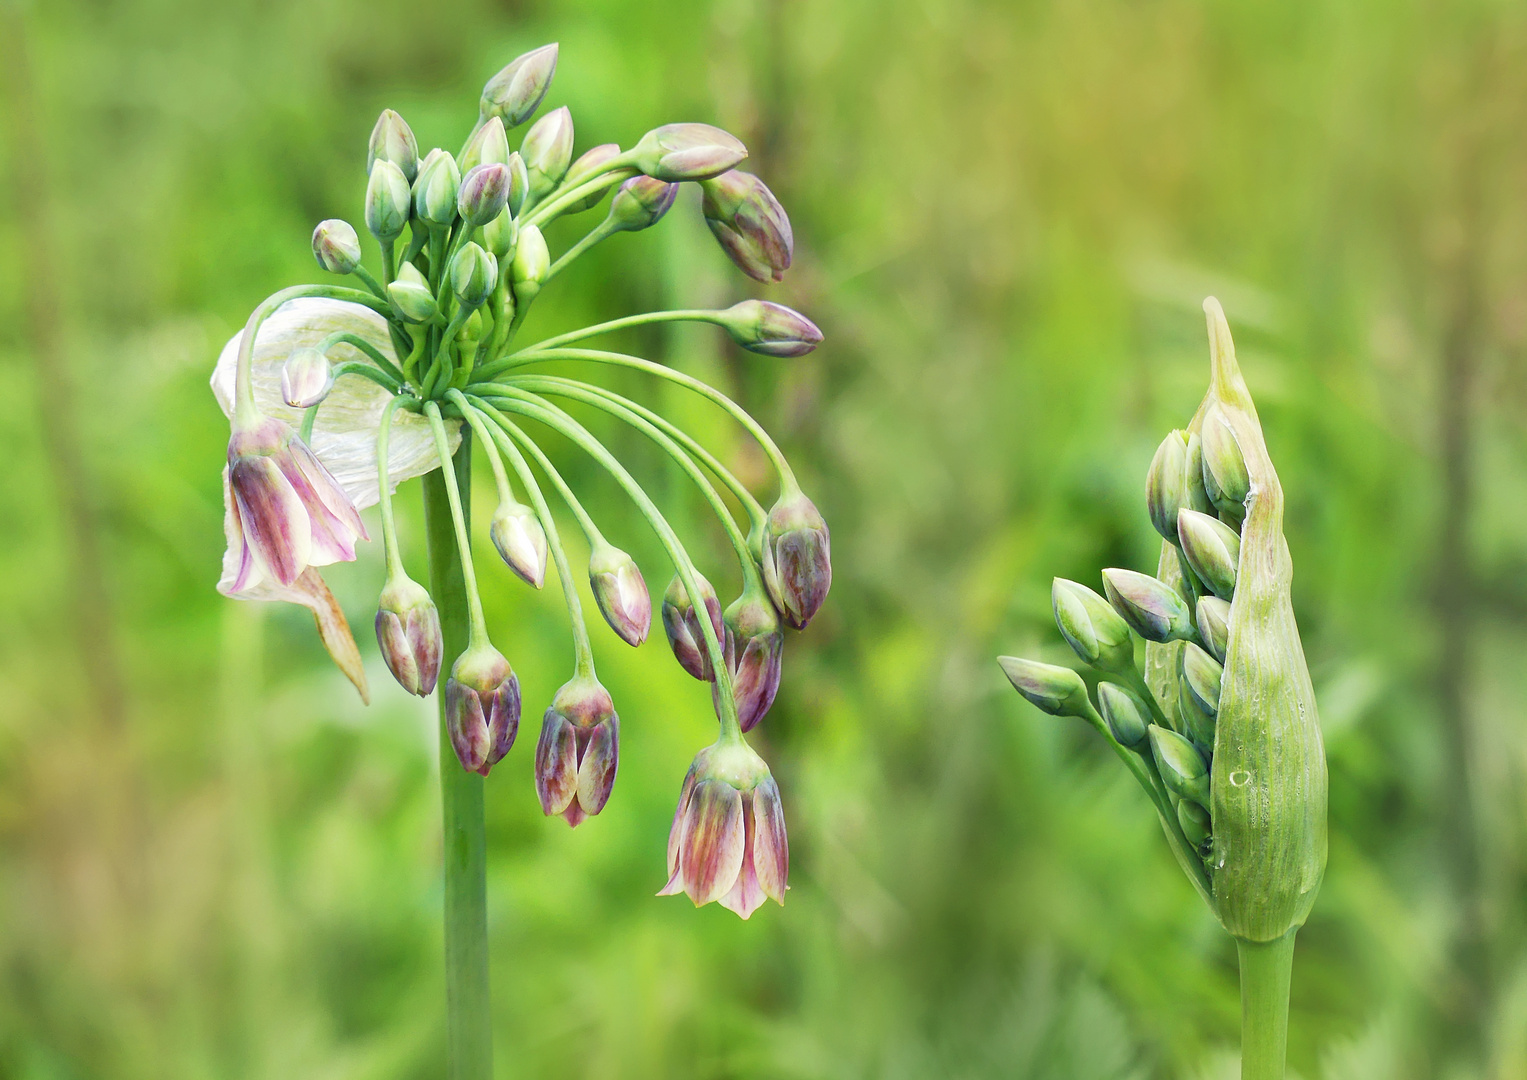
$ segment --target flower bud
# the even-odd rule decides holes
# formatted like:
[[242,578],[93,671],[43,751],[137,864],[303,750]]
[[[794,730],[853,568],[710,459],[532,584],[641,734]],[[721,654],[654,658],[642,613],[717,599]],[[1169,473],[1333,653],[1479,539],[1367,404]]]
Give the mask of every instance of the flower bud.
[[448,227],[455,220],[457,194],[461,181],[460,172],[454,159],[447,151],[431,151],[430,156],[421,167],[413,188],[415,214],[419,219],[434,227]]
[[1153,724],[1149,729],[1151,748],[1161,776],[1168,790],[1182,798],[1207,807],[1209,802],[1209,779],[1207,763],[1194,745],[1180,734]]
[[526,53],[514,59],[485,83],[480,102],[480,115],[486,118],[499,117],[506,128],[517,127],[533,114],[546,94],[555,72],[559,47],[554,43]]
[[1219,405],[1212,405],[1204,414],[1201,429],[1204,485],[1210,500],[1221,513],[1238,521],[1245,515],[1244,504],[1250,492],[1250,481],[1245,460]]
[[781,677],[784,636],[778,615],[766,596],[750,589],[727,609],[725,616],[724,655],[731,677],[739,724],[743,732],[751,731],[766,714],[776,697]]
[[746,920],[768,897],[783,905],[788,875],[788,843],[778,788],[765,763],[744,742],[718,743],[697,755],[685,779],[670,834],[668,846],[669,881],[659,895],[686,893],[697,906],[717,900]]
[[504,756],[513,744],[519,724],[521,704],[518,680],[506,658],[489,644],[485,642],[464,652],[455,662],[446,686],[445,699],[447,732],[462,768],[485,775]]
[[511,213],[507,206],[498,216],[482,228],[482,236],[483,246],[497,259],[501,261],[512,255],[517,239],[517,226]]
[[319,265],[331,273],[346,275],[352,273],[361,261],[361,251],[357,234],[353,227],[341,219],[328,219],[320,223],[315,229],[312,239],[313,253]]
[[1098,687],[1098,709],[1114,738],[1121,745],[1130,749],[1147,750],[1148,729],[1151,723],[1149,707],[1134,691],[1112,682],[1099,682]]
[[1196,847],[1201,849],[1211,840],[1211,820],[1209,812],[1200,804],[1187,800],[1183,800],[1178,803],[1177,812],[1179,823],[1187,840]]
[[295,349],[287,358],[281,371],[281,385],[282,397],[286,404],[292,407],[305,409],[320,402],[328,395],[334,384],[334,374],[328,357],[318,349],[309,347]]
[[439,673],[443,644],[440,620],[436,606],[425,588],[404,575],[389,580],[381,594],[375,628],[381,655],[398,683],[411,694],[426,697],[434,691]]
[[679,123],[666,125],[648,132],[633,148],[634,165],[646,175],[668,182],[709,179],[731,169],[748,155],[745,146],[731,134],[710,125],[699,123]]
[[793,234],[789,220],[783,208],[763,182],[751,174],[731,170],[700,183],[703,194],[702,211],[707,224],[728,256],[739,269],[760,282],[779,282],[791,263],[793,252]]
[[1103,597],[1084,585],[1057,577],[1052,583],[1052,608],[1059,629],[1078,657],[1088,664],[1105,671],[1120,673],[1134,670],[1134,649],[1128,626]]
[[537,793],[546,816],[561,814],[570,826],[577,827],[585,818],[599,813],[607,802],[617,772],[619,721],[608,691],[593,678],[576,677],[559,689],[545,715],[536,753],[535,774]]
[[1181,550],[1190,568],[1220,599],[1230,600],[1234,593],[1240,549],[1240,538],[1235,531],[1211,516],[1184,508],[1179,515],[1179,534]]
[[395,310],[407,321],[415,323],[425,323],[435,318],[438,308],[434,295],[425,276],[411,262],[403,262],[399,268],[397,279],[387,286],[387,293]]
[[519,152],[524,162],[529,182],[529,195],[532,200],[538,201],[555,189],[569,170],[574,139],[574,129],[569,110],[565,105],[544,116],[533,125],[524,137]]
[[998,657],[999,664],[1016,690],[1031,703],[1048,714],[1057,716],[1090,717],[1092,709],[1085,684],[1080,675],[1072,669],[1014,657]]
[[777,357],[797,357],[811,352],[823,339],[822,333],[811,320],[789,308],[772,302],[749,299],[718,313],[716,320],[740,346],[754,352]]
[[[1198,432],[1191,432],[1188,437],[1187,453],[1184,473],[1185,507],[1203,513],[1213,513],[1214,508],[1204,484],[1204,469],[1201,437]],[[1176,537],[1169,538],[1173,543],[1177,543]]]
[[397,239],[409,219],[411,208],[411,193],[409,183],[400,169],[390,161],[380,160],[372,168],[365,196],[365,220],[368,230],[384,245]]
[[416,176],[418,167],[418,147],[414,135],[408,125],[398,113],[390,109],[384,109],[371,134],[368,149],[367,168],[368,174],[372,172],[377,161],[387,161],[396,166],[410,185]]
[[1177,513],[1186,503],[1186,477],[1187,437],[1181,430],[1170,432],[1159,446],[1149,468],[1146,481],[1147,507],[1153,527],[1169,542],[1177,544]]
[[459,161],[459,168],[465,174],[482,165],[493,164],[508,165],[510,152],[503,122],[498,116],[493,116],[480,126],[468,141]]
[[1196,609],[1196,623],[1200,638],[1211,655],[1223,665],[1228,645],[1228,628],[1230,613],[1230,604],[1226,601],[1213,596],[1203,596],[1198,599]]
[[[676,574],[667,589],[662,607],[662,620],[671,649],[683,669],[697,680],[708,681],[713,680],[713,671],[697,613],[680,576]],[[709,616],[718,644],[724,646],[727,637],[721,608],[713,587],[696,571],[705,611]]]
[[547,538],[539,519],[530,507],[514,502],[504,502],[497,509],[490,525],[490,538],[507,566],[526,583],[537,589],[543,586],[547,564]]
[[1192,616],[1187,605],[1179,593],[1154,577],[1126,569],[1111,568],[1102,572],[1105,593],[1112,607],[1134,631],[1147,641],[1158,642],[1190,639],[1194,634]]
[[787,624],[796,629],[804,629],[823,604],[830,588],[832,578],[830,533],[827,524],[809,498],[797,488],[783,494],[769,511],[762,540],[761,571],[769,596]]
[[498,273],[497,261],[474,242],[469,241],[458,252],[451,266],[450,276],[453,291],[464,307],[478,308],[488,299],[497,283]]
[[550,258],[545,239],[539,228],[533,225],[525,225],[520,230],[511,266],[511,283],[517,302],[524,303],[534,300],[549,272]]
[[480,227],[489,224],[504,211],[509,193],[510,175],[506,165],[494,163],[478,166],[465,175],[458,190],[457,208],[460,215],[469,226]]
[[609,227],[622,231],[638,231],[651,226],[663,217],[672,205],[677,195],[678,185],[639,175],[622,182],[612,201],[608,217]]
[[1214,745],[1220,683],[1220,665],[1194,642],[1187,642],[1178,653],[1178,711],[1181,721],[1179,726],[1206,755],[1211,754]]
[[608,624],[628,645],[639,646],[645,640],[650,629],[652,610],[649,593],[639,570],[630,555],[606,543],[600,543],[592,552],[589,571],[592,590],[598,605]]
[[[592,178],[603,170],[605,164],[620,154],[619,144],[610,143],[596,146],[587,151],[572,163],[562,181],[564,187],[571,189]],[[564,213],[579,213],[592,208],[604,198],[609,188],[602,188],[568,205]]]
[[529,192],[529,179],[523,159],[517,150],[510,155],[508,166],[510,174],[510,186],[508,202],[508,209],[516,218],[520,215],[527,201]]

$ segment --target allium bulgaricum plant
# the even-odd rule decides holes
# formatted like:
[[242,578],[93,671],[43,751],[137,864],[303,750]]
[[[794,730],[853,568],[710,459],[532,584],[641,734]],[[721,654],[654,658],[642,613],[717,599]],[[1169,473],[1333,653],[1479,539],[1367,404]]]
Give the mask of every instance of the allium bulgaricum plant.
[[[1315,699],[1291,604],[1292,562],[1282,531],[1284,497],[1220,305],[1212,297],[1205,302],[1211,350],[1210,389],[1185,429],[1169,433],[1154,456],[1146,480],[1146,510],[1163,543],[1155,577],[1123,568],[1102,570],[1103,596],[1084,584],[1056,578],[1051,595],[1057,627],[1077,657],[1098,672],[1094,700],[1081,676],[1071,668],[1002,656],[1000,664],[1019,694],[1048,714],[1085,719],[1106,740],[1150,798],[1181,869],[1237,943],[1241,967],[1243,1015],[1242,1080],[1278,1080],[1284,1073],[1289,984],[1295,935],[1312,907],[1326,863],[1327,775]],[[1143,641],[1143,668],[1137,664],[1136,637]]]

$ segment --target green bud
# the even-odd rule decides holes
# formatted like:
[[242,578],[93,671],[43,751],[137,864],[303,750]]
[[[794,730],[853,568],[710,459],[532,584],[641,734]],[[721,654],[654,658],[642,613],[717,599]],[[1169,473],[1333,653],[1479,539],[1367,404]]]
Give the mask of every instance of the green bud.
[[671,182],[704,180],[718,175],[732,168],[748,156],[745,146],[732,135],[711,125],[698,123],[668,124],[648,132],[632,149],[634,163],[641,172],[656,179]]
[[498,272],[497,261],[475,242],[468,242],[458,252],[451,266],[450,277],[453,291],[464,307],[477,308],[485,302],[497,284]]
[[510,173],[504,164],[488,164],[476,167],[464,177],[458,190],[457,209],[464,222],[473,227],[481,227],[491,222],[505,210],[510,187]]
[[1182,798],[1208,807],[1210,795],[1210,781],[1207,763],[1192,742],[1178,733],[1153,724],[1149,729],[1152,752],[1162,779],[1168,790]]
[[529,179],[524,162],[518,151],[513,151],[510,156],[508,164],[510,175],[510,185],[508,203],[508,208],[516,218],[520,215],[527,201],[529,192]]
[[420,171],[413,188],[415,213],[421,220],[435,227],[448,227],[455,221],[457,206],[457,194],[462,180],[455,161],[447,151],[432,151]]
[[1199,635],[1210,654],[1223,665],[1228,645],[1228,627],[1231,607],[1228,602],[1213,596],[1204,596],[1199,598],[1196,609],[1196,623],[1199,631]]
[[506,128],[516,127],[530,117],[539,106],[549,87],[555,72],[559,47],[554,43],[523,54],[509,63],[485,84],[480,101],[480,115],[485,118],[499,117]]
[[769,301],[745,300],[717,314],[716,320],[738,345],[752,352],[779,357],[797,357],[811,352],[823,339],[822,333],[811,320],[790,308]]
[[544,116],[533,125],[525,136],[519,151],[527,172],[530,198],[536,202],[555,189],[569,170],[574,139],[574,129],[569,110],[565,105]]
[[409,183],[400,167],[385,159],[379,159],[372,167],[365,198],[365,220],[369,231],[383,244],[395,241],[401,234],[410,217],[411,207],[411,193]]
[[654,179],[644,175],[638,175],[623,182],[613,197],[608,217],[610,227],[623,231],[638,231],[651,226],[663,217],[672,205],[677,195],[678,185]]
[[[570,190],[602,172],[605,165],[620,154],[619,144],[610,143],[596,146],[587,151],[572,163],[562,181],[563,186]],[[609,189],[601,189],[567,206],[564,212],[569,214],[582,212],[592,208],[602,200]]]
[[387,161],[397,166],[409,184],[415,179],[418,169],[418,148],[414,135],[408,125],[398,113],[387,108],[381,114],[372,132],[368,148],[367,171],[372,172],[377,161]]
[[1102,572],[1105,593],[1112,607],[1134,631],[1147,641],[1160,642],[1190,639],[1194,634],[1192,616],[1186,603],[1177,591],[1154,577],[1126,569],[1112,568]]
[[463,321],[456,334],[457,343],[464,350],[475,345],[481,338],[486,325],[482,315],[482,307],[480,306],[472,310],[471,314]]
[[1240,550],[1240,538],[1235,531],[1211,516],[1184,508],[1179,515],[1179,543],[1184,556],[1193,572],[1221,599],[1230,600],[1234,594]]
[[1014,687],[1021,695],[1041,710],[1052,715],[1088,718],[1093,712],[1084,682],[1079,674],[1072,669],[1014,657],[998,657],[999,664]]
[[492,116],[470,138],[459,161],[459,168],[465,175],[480,165],[495,164],[508,164],[510,151],[503,122],[498,116]]
[[517,226],[507,206],[495,219],[482,227],[482,240],[486,249],[498,259],[503,260],[512,254],[517,238]]
[[1148,737],[1148,729],[1151,723],[1149,707],[1135,692],[1123,686],[1109,682],[1101,682],[1098,686],[1098,709],[1116,741],[1126,748],[1145,750]]
[[[1187,508],[1203,513],[1214,513],[1214,508],[1204,484],[1204,469],[1201,436],[1195,431],[1189,434],[1184,482],[1186,499],[1184,504]],[[1168,539],[1175,544],[1177,541],[1175,536]]]
[[399,269],[397,279],[387,286],[388,295],[395,310],[408,322],[417,323],[429,322],[436,316],[438,309],[434,295],[425,276],[411,262],[403,262]]
[[360,263],[361,253],[358,237],[353,227],[341,219],[331,219],[321,222],[315,229],[312,239],[313,252],[318,264],[326,270],[335,274],[346,275],[352,273]]
[[1211,501],[1221,513],[1238,521],[1245,515],[1244,504],[1250,492],[1250,482],[1245,460],[1220,408],[1212,405],[1204,414],[1200,436],[1202,444],[1204,485]]
[[1089,665],[1114,674],[1134,670],[1134,649],[1128,626],[1103,597],[1084,585],[1065,579],[1055,578],[1052,585],[1052,610],[1061,633],[1078,657]]
[[1149,468],[1146,481],[1147,507],[1152,524],[1159,534],[1172,543],[1177,543],[1177,513],[1186,503],[1186,466],[1188,439],[1184,432],[1178,430],[1170,433],[1159,446]]
[[511,282],[516,298],[523,303],[537,295],[550,267],[550,257],[544,238],[539,228],[533,225],[527,225],[521,228],[511,266]]
[[1178,702],[1179,726],[1206,755],[1211,753],[1214,746],[1219,687],[1219,665],[1195,643],[1185,643],[1178,654]]
[[1196,847],[1202,849],[1211,839],[1211,821],[1209,811],[1195,802],[1184,800],[1178,803],[1177,811],[1179,823],[1187,840]]

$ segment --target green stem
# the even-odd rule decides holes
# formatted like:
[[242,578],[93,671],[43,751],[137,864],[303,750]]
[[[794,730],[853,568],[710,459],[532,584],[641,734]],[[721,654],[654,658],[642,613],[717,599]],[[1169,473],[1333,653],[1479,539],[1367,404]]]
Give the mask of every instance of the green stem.
[[681,309],[637,314],[585,327],[543,340],[516,352],[510,359],[556,347],[624,328],[665,322],[686,321],[716,322],[724,312],[710,309]]
[[1241,1080],[1283,1080],[1285,1073],[1289,996],[1296,927],[1272,942],[1254,942],[1237,938],[1237,947],[1240,966],[1242,1009],[1242,1053]]
[[[441,692],[439,754],[443,834],[445,974],[447,998],[447,1077],[451,1080],[492,1080],[492,1039],[486,906],[486,875],[483,776],[459,768],[445,726],[445,695]],[[430,590],[439,610],[446,658],[458,656],[466,649],[469,633],[469,609],[446,475],[443,467],[423,477],[424,505],[430,565]],[[470,434],[464,431],[452,464],[452,476],[458,487],[470,486]]]
[[382,526],[383,543],[389,583],[403,573],[398,546],[392,501],[389,446],[391,426],[394,414],[403,400],[395,396],[387,402],[380,418],[376,442],[377,463],[379,478],[379,504]]
[[[455,472],[445,475],[449,508],[451,512],[456,533],[456,544],[464,578],[464,589],[467,598],[470,632],[468,648],[487,642],[485,620],[475,578],[468,524],[469,507],[461,497],[461,485],[456,482]],[[448,437],[437,403],[430,401],[424,404],[424,411],[431,425],[442,470],[451,458],[448,446]]]
[[405,380],[402,370],[377,349],[374,345],[359,335],[348,331],[341,331],[329,335],[317,347],[319,351],[326,354],[337,344],[349,344],[370,357],[380,367],[400,383]]
[[634,169],[629,168],[622,155],[607,162],[599,173],[568,190],[553,192],[549,200],[529,210],[520,226],[533,224],[539,226],[561,213],[566,207],[594,193],[619,183],[637,174]]
[[567,266],[595,245],[619,230],[611,224],[611,219],[606,218],[555,261],[549,268],[543,284],[556,276]]

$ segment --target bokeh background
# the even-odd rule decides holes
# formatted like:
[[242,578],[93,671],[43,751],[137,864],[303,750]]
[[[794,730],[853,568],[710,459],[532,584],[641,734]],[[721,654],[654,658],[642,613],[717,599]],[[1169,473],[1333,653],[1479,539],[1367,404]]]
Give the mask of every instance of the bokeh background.
[[[690,756],[712,737],[707,696],[654,639],[635,652],[594,626],[601,671],[624,717],[621,777],[607,811],[576,832],[538,812],[530,766],[539,711],[571,667],[555,583],[534,596],[503,572],[484,573],[490,622],[526,691],[526,731],[488,783],[490,932],[501,1078],[1220,1078],[1233,1076],[1239,1014],[1233,948],[1174,867],[1142,796],[1083,727],[1042,716],[1007,689],[992,659],[1000,652],[1067,660],[1049,617],[1049,579],[1156,561],[1140,485],[1157,440],[1192,414],[1208,375],[1202,297],[1224,301],[1286,490],[1297,608],[1319,695],[1331,767],[1331,866],[1295,963],[1291,1067],[1308,1080],[1527,1077],[1527,98],[1527,11],[1496,0],[673,0],[659,5],[597,0],[12,0],[0,6],[0,374],[0,1075],[27,1080],[441,1076],[438,806],[431,713],[388,680],[368,631],[382,574],[378,545],[330,575],[370,663],[375,702],[365,709],[322,654],[306,613],[218,597],[224,422],[206,387],[215,353],[263,296],[319,277],[307,236],[320,217],[359,218],[366,138],[380,108],[401,109],[425,146],[460,144],[484,79],[518,52],[555,39],[564,51],[548,104],[571,106],[581,149],[680,118],[737,131],[796,225],[796,265],[784,284],[761,291],[731,268],[704,229],[691,191],[657,230],[608,241],[545,294],[531,322],[547,332],[636,310],[774,297],[816,317],[828,342],[795,362],[744,355],[703,327],[632,336],[626,344],[727,387],[777,434],[834,530],[835,584],[825,611],[787,646],[784,690],[756,739],[784,788],[794,858],[790,902],[748,922],[657,896],[672,805]],[[609,432],[728,590],[725,549],[678,478],[637,441]],[[613,485],[549,437],[547,444],[660,591],[669,574]],[[674,412],[765,490],[763,462],[715,413],[661,388],[619,376],[615,386]],[[401,490],[408,558],[422,569],[416,481]],[[480,468],[479,521],[493,505]]]

